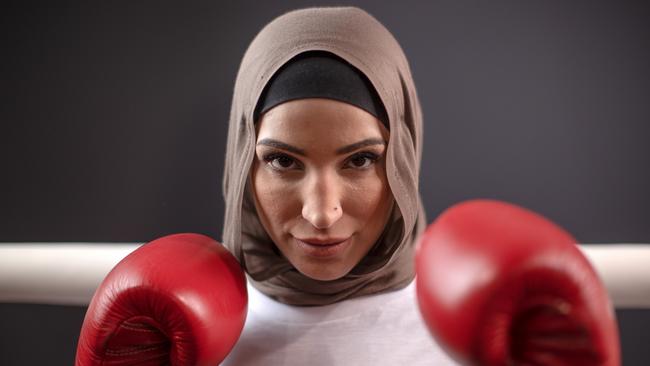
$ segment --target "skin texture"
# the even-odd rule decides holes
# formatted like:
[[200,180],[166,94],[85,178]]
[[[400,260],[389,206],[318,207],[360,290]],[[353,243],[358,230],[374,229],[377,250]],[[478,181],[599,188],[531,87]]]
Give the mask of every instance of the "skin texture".
[[[385,157],[389,132],[377,118],[362,109],[344,102],[320,98],[311,98],[285,102],[266,112],[257,123],[257,145],[251,175],[255,205],[262,224],[279,250],[298,271],[313,279],[325,281],[341,278],[351,271],[369,251],[378,239],[388,221],[394,200],[386,178]],[[321,257],[312,255],[298,244],[294,238],[309,239],[349,238],[349,242],[336,255]],[[358,147],[340,154],[336,150],[367,139],[375,139],[382,143]],[[304,156],[286,146],[268,146],[270,138],[301,150]]]

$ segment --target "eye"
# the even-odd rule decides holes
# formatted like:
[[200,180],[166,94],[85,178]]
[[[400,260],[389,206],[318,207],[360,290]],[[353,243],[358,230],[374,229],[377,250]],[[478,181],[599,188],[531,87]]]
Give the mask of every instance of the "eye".
[[294,159],[289,156],[285,154],[279,153],[273,153],[266,155],[263,159],[266,163],[270,165],[272,169],[282,171],[294,169],[299,165]]
[[348,166],[354,169],[364,169],[368,168],[373,164],[379,159],[378,155],[374,153],[366,151],[367,152],[361,152],[354,155],[346,162],[346,166]]

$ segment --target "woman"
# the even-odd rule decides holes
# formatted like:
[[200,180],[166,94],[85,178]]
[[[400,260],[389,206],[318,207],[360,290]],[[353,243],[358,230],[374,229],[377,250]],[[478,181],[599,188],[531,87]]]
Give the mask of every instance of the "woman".
[[422,147],[422,114],[407,60],[397,41],[383,25],[365,11],[352,7],[299,9],[280,16],[261,30],[246,52],[237,77],[230,119],[224,178],[226,206],[223,241],[245,269],[249,282],[249,311],[244,332],[224,365],[391,365],[401,362],[410,365],[453,365],[429,335],[419,315],[414,294],[413,242],[427,223],[417,187]]

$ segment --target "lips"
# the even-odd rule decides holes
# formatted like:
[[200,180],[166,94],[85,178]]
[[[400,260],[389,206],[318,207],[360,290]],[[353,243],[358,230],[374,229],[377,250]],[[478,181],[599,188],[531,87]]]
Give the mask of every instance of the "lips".
[[313,258],[332,258],[342,254],[350,244],[351,237],[343,239],[337,238],[327,238],[321,239],[309,238],[299,239],[294,237],[296,245],[303,254]]
[[329,246],[338,244],[343,242],[348,239],[347,237],[345,238],[325,238],[321,239],[315,238],[296,238],[296,239],[308,244],[312,245],[321,246]]

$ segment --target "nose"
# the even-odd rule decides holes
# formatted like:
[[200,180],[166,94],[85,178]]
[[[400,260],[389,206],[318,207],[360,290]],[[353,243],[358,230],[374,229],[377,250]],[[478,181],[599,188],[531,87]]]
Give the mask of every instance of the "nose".
[[303,194],[303,198],[302,216],[314,226],[318,229],[326,229],[330,227],[340,219],[342,215],[341,198],[341,185],[335,173],[331,172],[322,172],[311,177],[305,182]]

